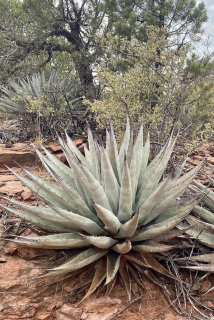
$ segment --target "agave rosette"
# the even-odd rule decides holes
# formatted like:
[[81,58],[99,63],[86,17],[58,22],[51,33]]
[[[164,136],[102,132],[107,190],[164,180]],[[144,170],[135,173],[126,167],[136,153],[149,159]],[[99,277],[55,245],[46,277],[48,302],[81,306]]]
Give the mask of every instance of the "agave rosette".
[[[186,222],[179,226],[180,229],[185,228],[189,229],[185,231],[191,238],[197,240],[209,249],[210,247],[211,251],[210,252],[201,254],[197,254],[179,259],[177,260],[181,261],[188,261],[189,266],[186,267],[195,270],[199,270],[207,272],[214,272],[214,253],[212,249],[214,249],[214,192],[209,188],[208,188],[201,183],[193,179],[193,185],[190,189],[194,192],[204,192],[204,196],[201,201],[201,205],[196,205],[192,210],[192,214],[185,218]],[[211,183],[214,185],[214,180],[210,177],[208,177]],[[214,173],[214,168],[211,167],[211,168]]]
[[175,248],[176,244],[173,240],[181,233],[176,227],[189,213],[196,203],[195,199],[183,202],[180,197],[202,166],[201,164],[184,175],[180,176],[183,166],[177,169],[173,174],[163,178],[163,174],[166,168],[176,141],[171,135],[167,142],[154,159],[149,163],[150,142],[149,135],[144,145],[142,125],[134,143],[133,138],[133,131],[128,121],[124,137],[118,152],[116,141],[112,126],[106,134],[106,147],[96,141],[93,137],[92,132],[88,129],[88,139],[89,149],[85,148],[85,156],[76,148],[71,139],[67,136],[67,143],[59,139],[68,162],[69,167],[62,163],[45,148],[45,155],[37,151],[38,156],[47,170],[58,183],[51,183],[23,169],[27,177],[21,175],[11,170],[21,181],[39,197],[46,202],[47,206],[32,206],[12,200],[8,200],[20,209],[5,207],[9,211],[30,222],[45,229],[54,231],[56,234],[34,237],[18,237],[12,241],[29,247],[49,249],[76,249],[74,255],[70,257],[61,265],[49,270],[48,276],[64,277],[72,272],[86,268],[91,270],[90,279],[84,280],[83,285],[87,282],[90,286],[86,296],[94,292],[98,286],[105,283],[108,293],[112,290],[118,274],[130,297],[131,291],[130,277],[132,277],[140,284],[139,273],[144,273],[145,269],[154,270],[167,276],[174,278],[154,257],[154,253],[161,253]]

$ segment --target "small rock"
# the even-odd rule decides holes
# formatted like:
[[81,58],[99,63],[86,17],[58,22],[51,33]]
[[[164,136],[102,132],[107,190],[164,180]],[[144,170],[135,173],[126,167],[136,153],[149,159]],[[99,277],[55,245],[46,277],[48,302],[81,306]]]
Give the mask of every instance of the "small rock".
[[11,174],[12,175],[8,175],[4,174],[2,175],[0,175],[0,182],[15,181],[15,180],[18,181],[18,178],[15,176]]
[[32,260],[38,257],[45,256],[49,256],[49,257],[54,255],[55,251],[54,250],[31,248],[23,247],[19,245],[18,246],[18,251],[21,256],[22,257],[27,260]]
[[208,157],[206,158],[208,159],[206,159],[208,163],[214,165],[214,157],[210,157],[212,156]]
[[56,309],[58,309],[62,307],[63,305],[63,301],[59,300],[60,301],[56,301],[48,305],[50,306],[47,307],[47,311],[50,312],[55,308]]
[[17,163],[22,166],[25,166],[30,165],[35,162],[36,156],[36,154],[34,148],[25,143],[14,143],[11,148],[5,148],[4,145],[0,145],[0,167],[4,169],[6,164],[10,167],[14,167],[14,166],[18,167]]
[[50,151],[54,153],[57,152],[61,151],[62,149],[61,145],[59,143],[55,142],[50,142],[46,147],[45,145],[46,149],[50,149]]
[[18,249],[16,244],[11,242],[8,242],[4,248],[4,253],[7,255],[15,255],[17,253]]
[[83,320],[87,319],[88,315],[87,313],[83,312],[81,316],[81,320]]
[[214,308],[214,304],[210,301],[207,301],[206,303],[207,307],[212,308]]
[[48,312],[45,312],[41,313],[37,315],[36,314],[36,319],[41,320],[51,319],[50,318],[50,313]]
[[64,304],[60,309],[56,311],[56,320],[77,320],[81,319],[82,311],[82,309],[73,307],[72,305],[68,304]]
[[58,153],[60,154],[55,154],[55,155],[59,161],[60,160],[62,163],[66,163],[66,161],[67,161],[65,156],[64,153]]
[[27,200],[31,198],[32,194],[33,193],[29,190],[26,190],[22,192],[21,195],[22,199],[26,201]]
[[208,280],[204,280],[206,281],[203,281],[200,288],[200,292],[203,293],[207,292],[211,287],[211,282]]
[[5,263],[7,260],[5,258],[1,257],[0,258],[0,263]]

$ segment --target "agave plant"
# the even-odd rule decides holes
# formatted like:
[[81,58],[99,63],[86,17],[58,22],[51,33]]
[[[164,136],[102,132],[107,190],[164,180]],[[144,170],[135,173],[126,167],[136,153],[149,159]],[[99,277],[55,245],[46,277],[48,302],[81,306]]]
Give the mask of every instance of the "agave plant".
[[73,272],[89,269],[89,275],[78,288],[89,283],[90,285],[85,297],[91,294],[103,283],[107,286],[107,294],[111,293],[118,275],[124,285],[130,299],[131,291],[131,276],[141,285],[139,274],[148,274],[152,270],[170,277],[175,277],[156,260],[154,254],[164,252],[181,245],[181,242],[173,241],[183,232],[175,228],[189,213],[196,204],[195,198],[183,201],[180,197],[200,169],[202,164],[180,177],[183,165],[163,179],[163,175],[172,152],[176,141],[171,134],[165,145],[149,164],[150,143],[149,136],[143,146],[143,127],[141,127],[133,144],[133,131],[128,121],[126,131],[119,152],[112,126],[106,133],[106,148],[101,141],[97,142],[93,137],[92,132],[88,129],[88,139],[89,149],[85,147],[85,156],[76,148],[71,139],[67,136],[67,144],[60,137],[59,139],[70,167],[62,163],[44,148],[45,155],[37,151],[38,156],[47,170],[58,184],[52,183],[43,179],[23,168],[26,177],[11,170],[21,181],[39,197],[46,202],[46,206],[32,206],[12,200],[7,199],[19,209],[3,206],[16,215],[38,226],[56,233],[47,235],[35,237],[18,237],[12,241],[28,247],[50,249],[74,249],[66,262],[48,271],[45,276],[62,278]]
[[[9,82],[9,87],[0,87],[3,95],[0,99],[0,106],[7,111],[12,112],[18,113],[22,113],[27,112],[30,104],[29,99],[37,99],[45,96],[45,98],[52,106],[57,103],[60,98],[65,96],[68,100],[68,92],[73,98],[78,94],[74,91],[76,87],[74,79],[70,79],[65,78],[61,81],[59,81],[58,76],[58,71],[53,70],[47,80],[44,72],[39,72],[32,75],[32,77],[27,76],[26,79],[22,79],[18,82],[11,80]],[[73,103],[79,100],[78,98],[69,102]]]
[[[214,272],[214,252],[209,250],[209,248],[214,249],[214,192],[210,189],[205,186],[201,183],[193,179],[193,185],[189,188],[194,192],[203,192],[204,196],[201,200],[200,205],[196,205],[192,210],[192,214],[188,215],[185,220],[187,221],[178,226],[180,229],[187,228],[186,233],[194,240],[198,241],[207,247],[208,247],[208,253],[199,254],[197,253],[190,256],[177,259],[180,261],[188,261],[189,265],[186,267],[195,270],[199,270],[207,272]],[[214,185],[214,180],[210,177],[208,177],[211,183]],[[211,168],[214,173],[214,168],[211,167]],[[188,227],[191,226],[191,228]]]

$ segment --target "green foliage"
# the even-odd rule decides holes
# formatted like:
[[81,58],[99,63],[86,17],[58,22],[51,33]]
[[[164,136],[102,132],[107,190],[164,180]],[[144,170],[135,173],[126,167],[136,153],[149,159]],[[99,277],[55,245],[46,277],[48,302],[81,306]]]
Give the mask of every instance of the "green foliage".
[[[188,40],[194,41],[198,40],[202,33],[202,25],[207,19],[206,10],[203,3],[196,4],[194,0],[169,0],[165,1],[149,0],[128,1],[121,0],[95,1],[91,0],[81,1],[70,1],[64,0],[60,1],[40,0],[0,0],[0,19],[1,31],[0,35],[1,77],[2,82],[8,77],[21,76],[42,70],[48,65],[53,65],[62,72],[75,69],[81,83],[85,95],[96,86],[93,81],[93,64],[103,53],[96,40],[97,35],[105,35],[109,31],[122,37],[135,37],[141,42],[147,41],[146,28],[151,25],[160,28],[168,28],[167,36],[170,40],[170,45],[175,46],[179,49],[185,47]],[[65,56],[68,66],[61,64],[61,53]]]
[[95,113],[96,120],[101,128],[105,128],[110,119],[113,121],[117,135],[121,135],[125,127],[125,119],[127,115],[131,121],[139,127],[142,121],[144,122],[146,129],[149,129],[155,140],[160,141],[169,134],[176,122],[186,134],[193,134],[200,128],[206,129],[206,135],[212,135],[213,131],[213,83],[209,76],[208,70],[212,64],[204,64],[196,59],[188,60],[188,52],[185,50],[176,50],[169,45],[169,41],[166,36],[167,30],[163,29],[161,36],[158,29],[154,27],[149,27],[147,31],[147,42],[143,44],[134,37],[130,40],[113,37],[109,34],[104,38],[100,38],[106,55],[97,63],[96,76],[101,88],[101,95],[99,100],[90,101],[85,100]]
[[168,28],[168,33],[167,37],[171,37],[171,43],[179,49],[185,46],[187,42],[190,38],[193,42],[199,37],[202,32],[202,24],[207,21],[207,15],[205,6],[203,2],[197,3],[193,0],[168,0],[164,1],[152,0],[125,1],[121,0],[115,1],[106,1],[108,10],[109,19],[109,23],[112,27],[111,31],[120,36],[130,38],[132,35],[141,41],[147,41],[147,33],[146,31],[148,26],[154,26],[160,28]]
[[64,78],[60,78],[57,71],[52,70],[49,77],[45,76],[44,72],[39,72],[20,80],[17,82],[10,80],[9,82],[9,86],[5,87],[1,87],[2,95],[0,99],[0,106],[3,111],[7,113],[18,114],[32,114],[33,117],[37,119],[39,131],[41,128],[41,123],[46,126],[46,130],[52,130],[53,127],[58,130],[62,129],[66,130],[69,122],[67,118],[62,122],[60,126],[57,126],[59,120],[64,118],[67,113],[72,119],[73,111],[81,105],[80,89],[80,85],[75,77]]
[[[91,270],[90,287],[85,297],[92,293],[106,280],[107,294],[110,294],[109,287],[113,288],[118,272],[122,278],[130,299],[131,297],[131,285],[130,278],[139,279],[138,272],[144,273],[145,268],[161,273],[169,277],[174,278],[154,257],[153,253],[162,253],[173,249],[180,245],[180,240],[176,237],[180,234],[175,228],[188,214],[197,202],[194,198],[184,202],[179,198],[200,169],[202,164],[180,177],[183,166],[161,181],[162,176],[172,153],[176,140],[171,136],[158,155],[148,164],[150,145],[149,137],[143,146],[143,127],[141,126],[135,142],[133,144],[133,131],[128,121],[122,144],[118,152],[117,145],[112,126],[107,134],[106,149],[102,144],[98,145],[89,129],[88,136],[89,150],[85,147],[85,158],[67,135],[67,144],[59,139],[70,167],[66,166],[45,149],[46,157],[37,150],[37,153],[44,166],[58,184],[49,182],[25,170],[26,177],[12,171],[20,180],[38,196],[48,204],[44,206],[32,206],[12,200],[8,200],[13,204],[23,210],[3,206],[13,213],[40,227],[57,232],[51,235],[36,237],[19,237],[13,241],[29,247],[48,249],[76,249],[74,255],[63,264],[53,269],[45,276],[62,278],[72,272],[86,267]],[[84,286],[84,281],[78,288]]]

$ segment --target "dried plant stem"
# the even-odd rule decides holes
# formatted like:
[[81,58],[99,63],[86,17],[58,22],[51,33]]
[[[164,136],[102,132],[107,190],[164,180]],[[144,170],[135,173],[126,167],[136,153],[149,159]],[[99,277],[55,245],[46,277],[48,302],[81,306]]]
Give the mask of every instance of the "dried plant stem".
[[116,318],[116,317],[120,315],[134,303],[138,301],[142,298],[144,294],[141,295],[133,300],[120,311],[118,312],[108,319],[108,320],[112,320]]

